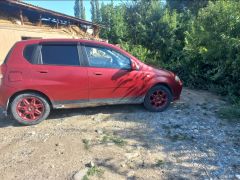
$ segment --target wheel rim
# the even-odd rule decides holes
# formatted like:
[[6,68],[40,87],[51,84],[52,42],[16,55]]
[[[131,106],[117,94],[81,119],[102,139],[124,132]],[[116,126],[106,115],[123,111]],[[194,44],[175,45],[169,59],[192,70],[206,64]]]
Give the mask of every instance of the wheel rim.
[[152,106],[155,108],[160,108],[166,105],[168,100],[166,92],[165,92],[161,90],[158,90],[154,91],[150,97],[150,101]]
[[44,115],[44,111],[45,111],[43,102],[38,98],[34,97],[23,97],[18,103],[16,109],[17,113],[23,120],[30,121],[35,121],[42,117],[43,113]]

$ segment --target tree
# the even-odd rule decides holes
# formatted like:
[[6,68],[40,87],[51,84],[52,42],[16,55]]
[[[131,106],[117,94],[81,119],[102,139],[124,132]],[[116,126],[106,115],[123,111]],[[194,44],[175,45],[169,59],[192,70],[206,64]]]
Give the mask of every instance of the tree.
[[210,0],[166,0],[168,7],[172,10],[177,10],[177,12],[185,12],[183,11],[189,10],[191,11],[195,14],[197,14],[199,10],[200,9],[207,6],[207,5]]
[[99,0],[95,0],[95,4],[96,14],[96,20],[95,21],[99,23],[100,23],[101,19],[101,14],[99,4]]
[[96,22],[96,15],[97,17],[96,12],[96,8],[95,4],[96,4],[95,0],[90,0],[91,8],[91,16],[92,22]]
[[101,12],[101,23],[107,26],[105,27],[107,28],[102,29],[100,36],[106,39],[109,39],[111,43],[120,43],[125,40],[126,40],[127,36],[126,34],[127,30],[127,25],[125,21],[125,9],[123,5],[115,6],[115,8],[113,2],[109,3],[111,4],[104,5],[103,2],[100,10]]
[[83,0],[75,0],[74,11],[75,18],[76,17],[83,19],[86,19],[85,10],[84,3],[83,5]]

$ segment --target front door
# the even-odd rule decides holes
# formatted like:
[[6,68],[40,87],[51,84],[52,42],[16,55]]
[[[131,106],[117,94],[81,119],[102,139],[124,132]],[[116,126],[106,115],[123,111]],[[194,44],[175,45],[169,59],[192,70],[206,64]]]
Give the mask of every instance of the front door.
[[134,99],[143,97],[143,91],[145,83],[144,79],[141,77],[143,76],[142,72],[136,70],[132,70],[131,66],[131,62],[130,58],[124,55],[118,51],[108,47],[103,47],[91,45],[87,44],[83,48],[86,54],[86,58],[88,59],[89,66],[88,70],[89,78],[89,97],[90,101],[95,101],[102,103],[106,103],[108,104],[112,102],[114,105],[114,101],[121,102],[119,101],[126,102],[130,101]]

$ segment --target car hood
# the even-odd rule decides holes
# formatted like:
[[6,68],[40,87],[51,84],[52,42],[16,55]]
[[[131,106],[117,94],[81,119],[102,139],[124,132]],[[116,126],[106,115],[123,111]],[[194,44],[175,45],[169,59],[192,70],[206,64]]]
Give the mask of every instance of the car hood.
[[144,64],[142,64],[142,70],[145,71],[151,72],[159,76],[164,76],[173,77],[176,75],[172,72],[161,68],[157,68]]

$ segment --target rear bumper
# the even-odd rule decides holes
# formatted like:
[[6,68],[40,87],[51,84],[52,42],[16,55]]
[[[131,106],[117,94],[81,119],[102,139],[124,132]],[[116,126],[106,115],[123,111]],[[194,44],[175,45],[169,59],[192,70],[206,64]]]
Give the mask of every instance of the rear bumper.
[[4,85],[1,85],[0,88],[0,108],[4,110],[2,111],[7,111],[9,99],[12,95],[13,93],[14,95],[15,90],[14,88],[8,87]]

